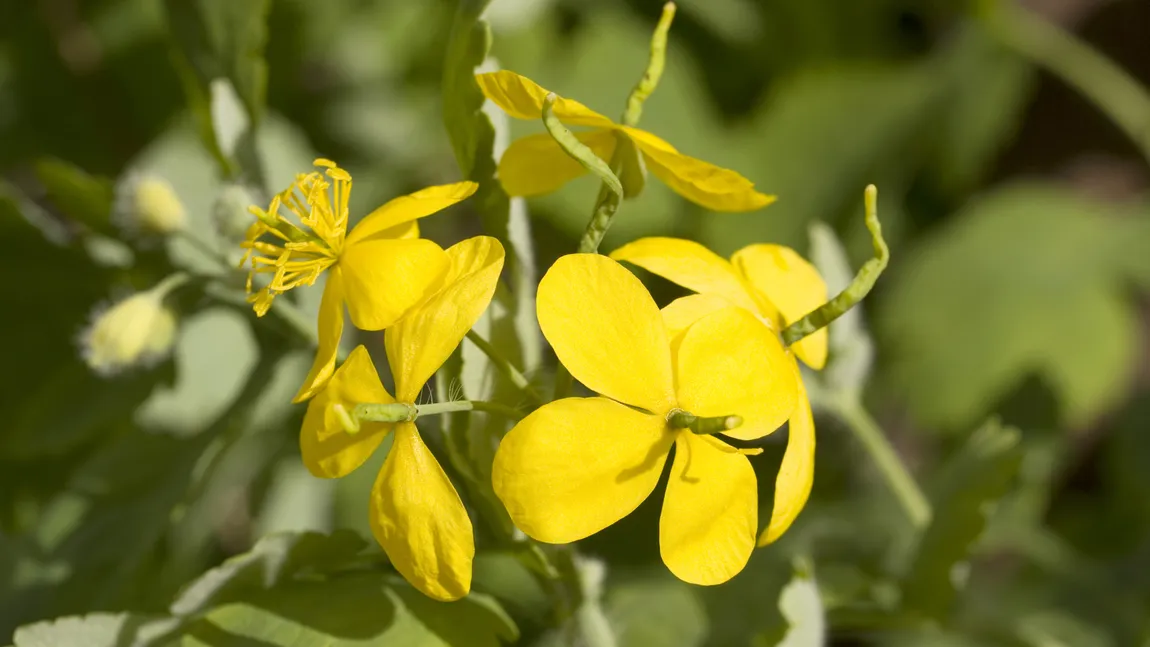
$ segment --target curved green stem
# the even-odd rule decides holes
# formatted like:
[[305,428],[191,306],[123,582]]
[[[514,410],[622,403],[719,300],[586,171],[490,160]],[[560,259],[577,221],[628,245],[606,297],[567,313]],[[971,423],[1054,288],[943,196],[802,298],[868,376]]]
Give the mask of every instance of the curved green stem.
[[488,341],[470,329],[466,334],[466,338],[470,341],[486,355],[495,367],[505,375],[513,385],[525,394],[535,406],[541,406],[544,402],[541,396],[535,390],[528,379],[506,358]]
[[870,415],[860,401],[854,398],[841,396],[831,396],[828,401],[830,408],[847,426],[866,450],[913,525],[920,530],[930,523],[932,513],[929,501],[911,475],[877,423]]
[[889,262],[889,249],[882,236],[881,227],[877,213],[877,188],[873,185],[868,185],[864,193],[865,213],[866,225],[871,234],[875,257],[869,260],[862,266],[849,286],[822,306],[786,327],[782,333],[783,342],[789,346],[820,329],[825,327],[848,311],[868,294]]
[[655,89],[661,77],[664,67],[667,38],[668,32],[675,14],[676,7],[673,2],[667,2],[663,8],[662,13],[651,40],[648,65],[643,76],[633,89],[628,98],[626,109],[622,118],[622,123],[628,126],[636,126],[641,116],[643,103]]
[[1053,73],[1088,99],[1123,131],[1138,147],[1146,159],[1150,162],[1150,93],[1123,69],[1072,34],[1011,3],[1001,2],[984,10],[982,18],[985,25],[999,40],[1028,59]]

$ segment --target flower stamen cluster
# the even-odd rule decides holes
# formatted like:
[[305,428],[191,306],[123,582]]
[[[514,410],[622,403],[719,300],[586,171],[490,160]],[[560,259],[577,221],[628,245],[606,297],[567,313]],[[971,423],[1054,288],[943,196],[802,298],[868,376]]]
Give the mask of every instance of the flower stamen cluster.
[[[315,164],[326,168],[325,175],[315,171],[298,175],[294,183],[284,191],[274,197],[266,210],[253,206],[249,211],[258,218],[251,226],[241,247],[247,250],[241,263],[250,265],[247,281],[248,301],[253,304],[258,315],[263,316],[270,307],[274,297],[302,285],[313,285],[322,273],[336,263],[342,250],[349,217],[348,202],[352,184],[351,176],[328,159],[317,159]],[[270,282],[253,293],[253,279],[258,274],[272,274]]]

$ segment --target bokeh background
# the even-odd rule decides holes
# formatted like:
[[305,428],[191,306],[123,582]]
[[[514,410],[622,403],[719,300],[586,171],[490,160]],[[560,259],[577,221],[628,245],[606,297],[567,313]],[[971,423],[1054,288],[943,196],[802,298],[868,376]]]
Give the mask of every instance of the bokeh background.
[[[1150,213],[1147,204],[1150,101],[1083,61],[1099,53],[1138,80],[1150,84],[1150,4],[1142,0],[1027,0],[1025,15],[1073,34],[1091,49],[1041,39],[1027,21],[996,18],[1003,7],[948,0],[682,0],[672,29],[665,76],[644,110],[642,125],[690,155],[739,171],[779,201],[748,215],[707,213],[654,182],[621,209],[603,250],[648,234],[694,238],[725,255],[751,242],[780,241],[806,253],[812,222],[833,226],[856,268],[871,252],[862,220],[862,187],[875,182],[893,262],[862,310],[874,361],[857,376],[868,407],[937,507],[927,546],[905,546],[906,520],[854,437],[834,416],[819,415],[815,492],[807,509],[779,546],[757,551],[746,571],[727,585],[703,590],[676,582],[658,562],[658,499],[579,547],[606,566],[602,613],[624,646],[792,644],[877,645],[1150,646],[1150,375],[1147,362]],[[193,227],[213,236],[211,214],[226,186],[189,113],[164,3],[147,0],[0,0],[0,514],[0,644],[113,645],[142,614],[163,614],[185,584],[273,531],[348,528],[369,537],[365,508],[374,468],[333,483],[313,480],[299,462],[295,436],[304,408],[287,404],[311,358],[306,345],[243,307],[194,294],[180,298],[181,331],[172,361],[103,379],[82,364],[76,339],[100,303],[152,284],[196,254],[180,242],[129,252],[97,235],[116,236],[107,216],[116,186],[139,174],[161,175],[174,185]],[[355,178],[351,210],[358,215],[403,192],[461,178],[443,123],[441,81],[455,4],[450,0],[273,0],[267,21],[267,111],[256,141],[271,188],[284,186],[319,155],[339,161]],[[488,10],[498,64],[613,116],[645,66],[649,35],[662,5],[655,0],[494,0]],[[371,644],[496,645],[492,636],[435,629],[436,608],[415,612],[429,628],[417,638],[342,632],[396,602],[377,594],[348,598],[328,615],[252,602],[273,617],[311,630],[244,640],[221,630],[183,637],[184,644],[237,645]],[[524,644],[557,644],[547,596],[515,557],[489,550],[476,561],[476,590],[491,594],[518,624]],[[539,269],[575,247],[598,188],[589,177],[527,204]],[[482,230],[475,212],[465,205],[425,221],[425,235],[445,245]],[[104,611],[47,639],[11,634],[21,624]],[[797,561],[818,586],[778,603]],[[774,442],[757,464],[766,501],[782,446]],[[1006,446],[978,444],[987,419],[1012,427]],[[682,294],[670,284],[643,274],[660,302]],[[1143,141],[1131,138],[1107,113],[1126,114]],[[314,314],[319,288],[301,296],[300,308]],[[511,136],[541,131],[538,123],[514,122]],[[1065,70],[1085,70],[1088,94]],[[1037,37],[1042,55],[1023,51]]]

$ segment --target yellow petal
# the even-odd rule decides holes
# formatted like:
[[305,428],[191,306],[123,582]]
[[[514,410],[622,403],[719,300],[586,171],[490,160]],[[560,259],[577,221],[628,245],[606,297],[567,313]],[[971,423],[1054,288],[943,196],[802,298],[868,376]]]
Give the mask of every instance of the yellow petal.
[[372,531],[393,565],[407,581],[429,597],[444,601],[456,600],[466,595],[470,589],[474,544],[472,524],[454,487],[420,437],[414,423],[396,424],[394,442],[372,491],[370,517]]
[[300,444],[303,461],[313,475],[325,478],[336,478],[344,476],[358,467],[375,451],[391,425],[384,423],[362,423],[360,431],[354,435],[347,433],[333,407],[341,406],[349,413],[358,403],[390,403],[394,401],[383,387],[366,348],[361,345],[354,349],[327,384],[309,404],[300,432]]
[[445,278],[441,291],[413,309],[385,332],[385,347],[396,386],[396,397],[403,402],[413,402],[427,381],[450,355],[487,307],[494,293],[504,261],[504,249],[497,239],[486,236],[477,236],[461,242],[445,251],[451,262],[451,268]]
[[675,340],[693,324],[700,319],[714,312],[732,306],[727,300],[713,294],[694,294],[674,300],[661,310],[666,327],[671,338]]
[[676,349],[675,364],[678,406],[695,415],[704,417],[738,415],[745,419],[742,425],[726,433],[733,438],[749,440],[764,436],[779,428],[794,412],[797,401],[797,380],[793,365],[777,337],[752,314],[741,308],[728,307],[701,318],[686,331]]
[[[811,406],[800,377],[799,386],[799,402],[789,422],[788,443],[776,480],[774,506],[769,525],[759,538],[758,545],[764,546],[774,541],[786,531],[804,507],[813,486],[816,438]],[[798,373],[797,362],[794,368]]]
[[[502,155],[498,170],[500,182],[507,193],[513,196],[533,196],[548,193],[557,189],[569,181],[581,176],[587,172],[583,165],[565,153],[547,132],[524,137],[513,142]],[[605,129],[576,134],[577,138],[602,159],[609,162],[615,150],[616,138],[613,130]]]
[[348,235],[344,245],[351,245],[368,239],[397,237],[395,231],[388,231],[398,226],[438,212],[461,201],[474,194],[478,187],[475,182],[465,181],[458,183],[428,187],[414,193],[394,199],[379,207],[360,221]]
[[537,314],[542,331],[563,364],[573,376],[593,391],[633,406],[640,407],[657,414],[665,414],[674,404],[673,380],[668,337],[657,306],[640,281],[615,261],[599,254],[571,254],[559,258],[541,280],[537,295]]
[[[542,119],[542,105],[549,91],[541,87],[529,79],[513,72],[504,70],[491,73],[480,74],[476,76],[477,83],[485,96],[501,108],[511,117],[521,119],[538,120]],[[611,120],[576,101],[560,97],[554,104],[554,114],[566,124],[605,127],[611,127],[615,125]]]
[[676,453],[667,487],[660,519],[660,551],[666,566],[680,579],[693,584],[714,585],[727,581],[743,569],[753,551],[757,526],[757,485],[754,471],[748,459],[740,453],[725,451],[711,444],[719,444],[718,439],[696,436],[688,432],[679,434],[676,441]]
[[319,310],[317,327],[318,347],[312,367],[293,400],[295,404],[311,398],[325,386],[333,374],[343,327],[344,293],[342,272],[336,265],[328,272]]
[[346,246],[339,262],[343,272],[346,290],[346,301],[352,322],[363,330],[375,331],[389,327],[411,308],[425,299],[433,290],[437,290],[450,267],[450,258],[437,244],[425,239],[408,239],[404,240],[371,238]]
[[646,131],[623,126],[624,131],[633,139],[644,155],[649,170],[679,195],[710,210],[729,212],[741,212],[754,210],[774,202],[775,197],[756,192],[751,182],[738,173],[679,153],[670,144]]
[[549,543],[565,543],[582,539],[603,529],[630,513],[649,496],[657,483],[674,437],[662,417],[640,412],[606,398],[567,398],[544,405],[518,423],[503,439],[496,453],[493,468],[493,483],[495,491],[517,526],[530,537]]
[[715,294],[738,306],[757,312],[757,308],[747,286],[729,262],[697,242],[682,239],[661,237],[650,237],[637,240],[611,252],[611,258],[632,263],[675,283],[701,294]]
[[[816,268],[793,250],[785,246],[769,244],[755,244],[743,248],[732,255],[732,262],[753,288],[760,293],[778,309],[785,325],[800,319],[828,301],[827,285]],[[793,347],[800,358],[812,368],[821,369],[825,364],[827,353],[827,330],[824,328],[798,342]]]

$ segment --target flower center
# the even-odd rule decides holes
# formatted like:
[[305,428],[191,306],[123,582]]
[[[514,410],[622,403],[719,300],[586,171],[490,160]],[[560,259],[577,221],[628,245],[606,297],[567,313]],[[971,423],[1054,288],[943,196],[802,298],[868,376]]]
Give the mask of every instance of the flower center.
[[[348,202],[351,186],[351,175],[328,160],[318,159],[314,164],[326,168],[326,176],[316,171],[298,176],[293,184],[273,198],[268,209],[249,208],[258,220],[249,227],[245,241],[240,245],[247,251],[240,265],[249,264],[247,284],[248,301],[254,304],[258,316],[265,314],[275,296],[301,285],[312,285],[322,272],[336,263],[342,251],[348,220]],[[253,277],[264,274],[272,275],[267,284],[253,292]]]

